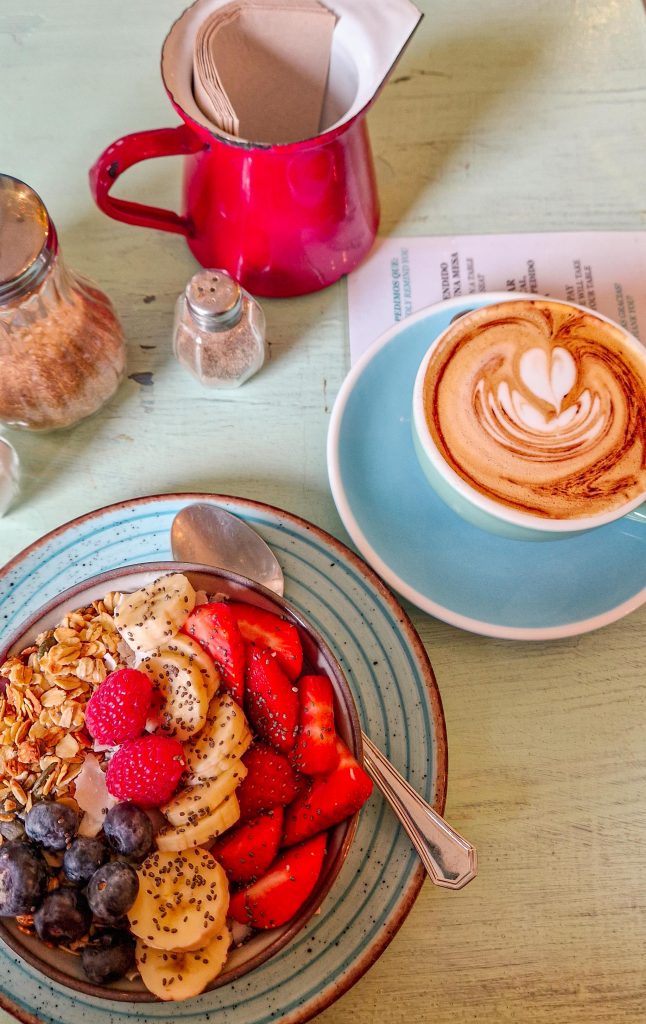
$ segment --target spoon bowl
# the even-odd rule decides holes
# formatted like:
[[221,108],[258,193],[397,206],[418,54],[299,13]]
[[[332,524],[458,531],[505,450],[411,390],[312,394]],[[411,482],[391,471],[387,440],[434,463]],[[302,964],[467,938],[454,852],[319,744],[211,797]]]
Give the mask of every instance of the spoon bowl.
[[206,565],[224,569],[253,580],[281,597],[284,591],[284,580],[282,570],[274,554],[259,534],[236,516],[217,506],[204,503],[195,503],[185,507],[175,516],[171,528],[171,547],[174,559],[181,562]]

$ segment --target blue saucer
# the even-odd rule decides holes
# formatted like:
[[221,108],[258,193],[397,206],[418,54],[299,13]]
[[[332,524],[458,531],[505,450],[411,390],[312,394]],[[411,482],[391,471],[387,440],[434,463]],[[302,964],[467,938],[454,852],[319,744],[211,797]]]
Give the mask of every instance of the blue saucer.
[[646,602],[646,529],[643,524],[624,519],[576,537],[543,542],[505,540],[465,523],[434,494],[424,477],[415,456],[411,436],[411,400],[416,371],[429,344],[459,313],[509,298],[508,292],[455,298],[419,311],[381,336],[353,368],[341,387],[333,411],[328,439],[328,466],[331,488],[341,519],[361,554],[391,587],[418,607],[444,621],[476,633],[512,639],[537,640],[577,635],[613,622]]

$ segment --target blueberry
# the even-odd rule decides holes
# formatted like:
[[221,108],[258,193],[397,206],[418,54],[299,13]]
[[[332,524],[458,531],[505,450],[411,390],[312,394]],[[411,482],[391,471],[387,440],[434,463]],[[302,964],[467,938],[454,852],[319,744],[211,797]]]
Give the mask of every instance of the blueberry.
[[78,890],[69,888],[59,888],[46,896],[34,916],[34,924],[37,934],[43,941],[54,944],[69,943],[79,939],[88,932],[91,922],[91,914],[85,898]]
[[39,904],[46,891],[48,875],[47,865],[39,852],[29,844],[16,839],[3,844],[0,848],[0,916],[14,916],[33,913]]
[[153,830],[151,821],[147,814],[133,803],[119,803],[109,810],[104,821],[104,831],[109,843],[117,853],[140,860],[144,858],[151,848],[153,840]]
[[101,984],[116,980],[126,974],[135,964],[135,938],[126,930],[106,929],[96,933],[91,944],[84,948],[81,955],[82,966],[86,975],[91,982]]
[[23,822],[17,816],[8,821],[0,821],[0,836],[6,840],[23,839],[25,836],[25,830]]
[[87,896],[90,907],[96,918],[107,924],[114,924],[124,916],[135,900],[139,887],[139,883],[136,871],[131,865],[123,861],[114,861],[104,865],[97,870],[92,877],[87,888]]
[[52,851],[60,851],[66,849],[71,843],[78,831],[80,820],[79,814],[66,804],[47,801],[42,801],[35,804],[28,813],[25,819],[25,828],[27,836],[36,843]]
[[97,870],[108,858],[108,850],[105,844],[101,839],[95,838],[77,837],[65,852],[63,859],[63,872],[71,882],[79,884],[86,884]]

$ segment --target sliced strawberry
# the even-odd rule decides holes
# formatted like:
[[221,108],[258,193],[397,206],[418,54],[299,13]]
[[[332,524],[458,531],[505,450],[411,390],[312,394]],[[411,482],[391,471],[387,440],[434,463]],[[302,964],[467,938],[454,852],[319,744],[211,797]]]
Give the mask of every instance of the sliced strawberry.
[[236,827],[221,837],[210,850],[225,870],[230,880],[237,883],[247,883],[265,874],[278,853],[281,838],[284,813],[282,807],[276,807],[268,812],[252,820]]
[[195,638],[208,653],[221,671],[223,685],[232,695],[238,704],[242,705],[244,694],[244,679],[246,660],[245,646],[228,603],[222,602],[213,602],[197,606],[191,613],[182,627],[182,631]]
[[297,628],[291,623],[272,613],[243,602],[231,602],[229,606],[244,640],[260,647],[265,647],[275,652],[279,665],[291,680],[295,681],[301,673],[303,664],[303,652]]
[[342,741],[337,737],[336,745],[339,756],[338,766],[329,775],[315,779],[307,793],[298,797],[286,810],[283,845],[290,846],[338,823],[354,814],[365,803],[372,791],[372,781]]
[[264,876],[232,897],[229,906],[229,916],[235,920],[259,929],[273,928],[284,924],[294,916],[313,891],[321,871],[325,854],[327,836],[322,834],[283,853]]
[[292,765],[298,770],[310,775],[329,774],[338,765],[339,755],[336,745],[336,736],[334,718],[333,689],[329,679],[323,675],[305,675],[298,681],[299,711],[299,725],[296,743],[290,757]]
[[295,772],[294,776],[296,792],[291,802],[299,797],[308,793],[311,785],[312,779],[306,775]]
[[297,693],[293,684],[281,668],[275,654],[270,649],[247,645],[247,669],[245,677],[246,710],[255,732],[281,752],[288,753],[295,745],[299,714],[299,705]]
[[242,759],[247,771],[247,776],[236,790],[236,794],[240,807],[240,822],[249,821],[262,812],[277,806],[286,806],[297,796],[299,789],[298,780],[287,758],[266,744],[256,743],[251,746]]

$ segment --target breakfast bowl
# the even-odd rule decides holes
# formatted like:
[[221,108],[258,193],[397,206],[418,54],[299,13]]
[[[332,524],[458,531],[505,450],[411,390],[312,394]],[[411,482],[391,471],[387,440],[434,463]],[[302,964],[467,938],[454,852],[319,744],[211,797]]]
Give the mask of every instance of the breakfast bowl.
[[[231,607],[250,606],[260,613],[272,613],[296,631],[302,648],[303,664],[299,679],[305,674],[325,676],[331,685],[336,735],[359,765],[362,761],[361,732],[354,700],[343,671],[324,638],[290,603],[241,576],[221,570],[173,562],[154,562],[102,573],[72,587],[42,607],[7,638],[0,653],[0,665],[27,651],[46,657],[49,652],[41,637],[55,629],[65,643],[69,636],[57,630],[65,616],[100,602],[99,617],[110,614],[117,608],[116,622],[123,605],[108,595],[130,595],[154,588],[160,581],[182,575],[197,595],[196,608],[211,601],[229,603]],[[356,828],[358,812],[329,827],[320,869],[315,885],[290,919],[275,926],[238,925],[222,970],[203,990],[208,990],[237,980],[267,961],[292,940],[316,912],[333,885],[347,855]],[[143,983],[136,970],[109,984],[97,984],[84,974],[78,948],[49,944],[37,936],[25,921],[7,916],[0,919],[0,937],[16,954],[52,980],[71,989],[100,999],[150,1003],[158,998]],[[66,736],[55,734],[56,750],[78,764],[89,753],[105,754],[101,744],[87,739],[86,727],[73,733],[74,743],[66,747]],[[80,671],[81,686],[68,686],[67,693],[74,695],[77,690],[93,691],[83,677],[92,680],[91,646],[89,657]],[[73,781],[64,796],[74,798],[75,788]],[[106,658],[107,669],[113,669],[114,658]],[[144,651],[142,666],[150,664]],[[52,791],[41,795],[59,798]],[[33,646],[38,637],[40,648]],[[148,732],[156,729],[148,723]],[[165,824],[160,835],[170,827]],[[121,638],[125,635],[122,621]]]

